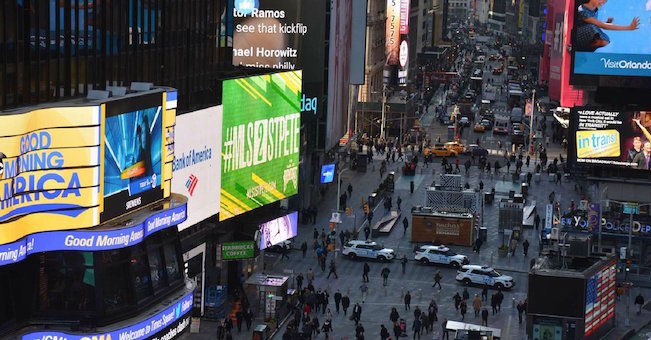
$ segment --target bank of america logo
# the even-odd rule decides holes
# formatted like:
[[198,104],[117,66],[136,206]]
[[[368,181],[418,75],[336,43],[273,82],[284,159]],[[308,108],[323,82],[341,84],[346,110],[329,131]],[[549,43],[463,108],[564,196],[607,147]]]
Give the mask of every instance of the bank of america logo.
[[196,186],[198,182],[198,178],[193,174],[190,174],[189,178],[188,179],[185,184],[186,189],[187,189],[190,196],[192,196]]

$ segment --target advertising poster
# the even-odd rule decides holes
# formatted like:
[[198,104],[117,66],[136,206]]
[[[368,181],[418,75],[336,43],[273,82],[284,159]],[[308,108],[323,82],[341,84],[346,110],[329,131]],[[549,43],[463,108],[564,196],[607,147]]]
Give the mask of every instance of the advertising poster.
[[387,18],[386,19],[386,32],[385,53],[387,61],[386,60],[387,65],[397,65],[399,62],[400,38],[400,17],[401,0],[387,0],[386,11]]
[[292,213],[262,224],[259,227],[261,237],[259,249],[262,250],[294,237],[297,235],[297,212],[292,212]]
[[254,256],[254,241],[239,241],[235,242],[226,242],[222,243],[222,260],[235,260],[253,258]]
[[298,193],[298,177],[300,143],[301,71],[286,72],[223,81],[223,115],[222,132],[220,221],[291,196]]
[[[330,30],[329,63],[328,88],[328,105],[326,129],[326,149],[331,149],[339,143],[339,139],[346,133],[349,106],[350,91],[349,87],[350,83],[350,68],[352,21],[352,6],[353,2],[348,0],[332,0],[332,14],[330,17]],[[396,33],[398,23],[396,21]]]
[[578,5],[574,9],[574,70],[575,74],[598,75],[644,76],[651,76],[651,3],[647,0],[629,0],[625,2],[609,1],[593,1],[581,4],[577,1]]
[[594,108],[579,107],[572,110],[570,129],[573,136],[570,141],[570,157],[576,156],[576,163],[591,164],[597,166],[608,166],[644,170],[651,170],[651,111],[635,111],[627,112],[623,110],[610,110]]
[[101,106],[87,106],[85,107],[62,107],[41,109],[22,113],[0,115],[0,145],[0,244],[12,242],[28,234],[43,231],[89,227],[99,224],[99,197],[98,190],[100,183],[100,142]]
[[335,173],[335,164],[323,164],[321,170],[320,183],[323,184],[329,183],[333,182]]
[[398,84],[401,86],[406,86],[407,84],[408,73],[409,51],[408,41],[405,35],[405,37],[400,44],[399,60],[400,66],[398,70]]
[[300,13],[300,0],[234,0],[233,17],[233,65],[258,68],[269,68],[289,70],[301,68],[300,48],[301,41],[308,33],[309,27],[303,23]]
[[592,276],[587,280],[586,287],[585,324],[585,337],[589,336],[608,321],[614,319],[615,313],[616,263],[613,261],[597,273]]
[[400,19],[399,34],[403,35],[404,34],[408,34],[409,32],[409,16],[410,4],[410,0],[400,0]]
[[163,149],[165,145],[163,141],[164,115],[162,100],[163,93],[156,93],[125,100],[120,100],[106,103],[104,137],[104,177],[103,184],[104,202],[103,221],[163,198],[163,191],[161,186],[163,166]]
[[182,194],[188,198],[188,219],[177,227],[180,231],[218,213],[220,205],[221,165],[219,154],[221,150],[222,114],[222,106],[215,106],[177,116],[175,130],[175,156],[172,168],[173,172],[172,187],[173,192]]

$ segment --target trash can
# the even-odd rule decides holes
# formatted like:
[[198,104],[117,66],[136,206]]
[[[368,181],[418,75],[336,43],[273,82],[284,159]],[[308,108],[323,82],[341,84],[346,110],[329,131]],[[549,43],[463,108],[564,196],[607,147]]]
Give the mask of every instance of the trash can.
[[484,243],[487,242],[487,227],[480,227],[479,230],[479,237]]
[[522,183],[521,186],[521,192],[523,197],[526,197],[528,192],[528,184],[526,183]]
[[484,203],[488,205],[492,204],[494,199],[494,194],[490,192],[484,192]]

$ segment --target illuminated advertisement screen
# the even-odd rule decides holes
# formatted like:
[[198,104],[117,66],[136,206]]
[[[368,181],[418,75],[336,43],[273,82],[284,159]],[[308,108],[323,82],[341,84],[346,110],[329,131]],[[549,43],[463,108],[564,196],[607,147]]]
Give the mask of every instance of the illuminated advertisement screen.
[[301,50],[300,46],[303,38],[308,34],[309,28],[303,21],[300,14],[300,0],[234,0],[233,17],[233,65],[258,68],[269,68],[291,70],[301,67]]
[[104,210],[102,214],[102,220],[106,220],[163,198],[163,192],[161,188],[162,175],[163,131],[163,123],[162,92],[122,101],[110,102],[106,103],[106,112],[104,134]]
[[401,0],[387,0],[386,9],[387,7],[385,51],[387,65],[396,65],[399,63],[400,41],[400,26],[401,16],[400,12],[401,6]]
[[651,6],[648,0],[629,0],[624,3],[613,1],[576,1],[574,8],[573,48],[574,52],[574,73],[588,75],[641,76],[651,76],[651,31],[649,27],[651,20]]
[[259,249],[262,250],[294,237],[297,235],[297,212],[293,212],[289,214],[262,224],[259,227],[261,237],[260,240]]
[[585,325],[585,336],[587,337],[609,320],[613,319],[615,315],[615,300],[616,266],[614,261],[588,279],[586,285]]
[[597,166],[606,166],[645,170],[651,169],[651,111],[629,111],[615,109],[611,110],[607,109],[583,107],[578,107],[571,110],[569,149],[568,156],[570,161],[574,161],[578,164],[587,164]]
[[223,107],[221,169],[221,194],[219,219],[223,220],[288,197],[298,193],[298,178],[299,154],[301,142],[300,134],[301,84],[302,74],[300,70],[223,81]]

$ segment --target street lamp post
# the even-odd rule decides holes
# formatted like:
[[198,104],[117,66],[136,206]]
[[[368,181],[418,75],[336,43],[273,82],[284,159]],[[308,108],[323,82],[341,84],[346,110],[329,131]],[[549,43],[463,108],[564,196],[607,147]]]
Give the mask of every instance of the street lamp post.
[[381,121],[381,125],[380,138],[383,139],[385,138],[385,133],[386,113],[386,84],[383,84],[382,99]]
[[535,155],[535,149],[531,143],[534,141],[534,125],[533,127],[534,122],[535,102],[535,97],[536,91],[537,90],[533,89],[532,94],[532,100],[531,104],[532,110],[531,108],[530,126],[529,145],[530,149],[530,153],[534,153]]
[[336,205],[337,209],[335,210],[340,211],[340,196],[341,180],[341,176],[345,171],[349,170],[349,168],[345,168],[338,173],[337,180],[337,197],[336,199],[337,201]]

